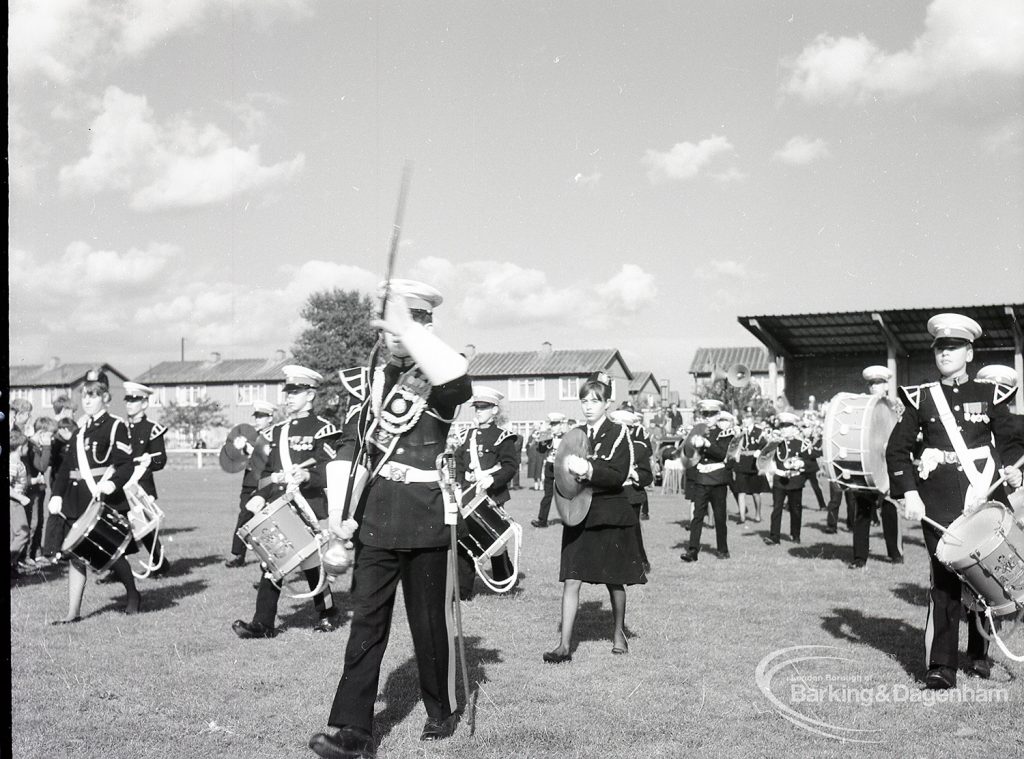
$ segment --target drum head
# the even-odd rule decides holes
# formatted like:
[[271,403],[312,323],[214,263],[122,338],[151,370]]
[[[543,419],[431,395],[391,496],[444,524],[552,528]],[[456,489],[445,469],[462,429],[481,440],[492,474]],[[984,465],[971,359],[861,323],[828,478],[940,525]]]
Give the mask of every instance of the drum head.
[[75,521],[69,529],[61,548],[62,551],[68,551],[77,545],[85,535],[89,533],[99,520],[103,504],[99,499],[93,499],[90,503],[85,512]]
[[957,564],[967,559],[971,559],[972,554],[980,549],[1002,529],[1007,518],[1012,524],[1012,517],[1000,502],[986,502],[974,513],[957,518],[947,529],[947,533],[942,536],[936,550],[936,558],[941,562],[948,565]]
[[586,457],[589,452],[589,441],[585,431],[579,427],[566,432],[561,441],[554,462],[554,503],[564,524],[573,526],[583,521],[589,511],[593,491],[579,482],[573,474],[568,471],[566,460],[571,455]]
[[865,449],[863,456],[865,471],[872,476],[875,487],[882,493],[889,491],[889,479],[885,455],[889,437],[896,425],[898,416],[893,404],[888,398],[879,397],[871,409],[869,421],[863,434]]

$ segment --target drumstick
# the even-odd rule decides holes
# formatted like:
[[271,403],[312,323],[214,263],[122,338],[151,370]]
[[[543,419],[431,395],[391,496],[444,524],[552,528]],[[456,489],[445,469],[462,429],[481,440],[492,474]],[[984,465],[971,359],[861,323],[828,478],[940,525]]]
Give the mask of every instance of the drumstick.
[[[927,517],[922,515],[921,520],[927,523],[943,533],[946,538],[947,539],[959,545],[963,545],[963,541],[951,532],[945,527],[933,520]],[[884,498],[895,506],[899,507],[900,504],[889,496],[885,496]]]
[[[1001,485],[1006,481],[1008,477],[1007,474],[1002,474],[999,479],[997,479],[987,491],[983,500],[987,500],[990,495]],[[1020,468],[1024,462],[1024,455],[1023,455],[1015,461],[1011,466],[1015,468]]]

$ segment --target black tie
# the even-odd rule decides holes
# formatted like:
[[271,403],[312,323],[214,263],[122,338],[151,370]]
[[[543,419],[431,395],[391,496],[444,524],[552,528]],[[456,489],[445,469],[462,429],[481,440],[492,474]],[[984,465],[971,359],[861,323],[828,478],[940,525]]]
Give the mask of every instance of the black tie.
[[588,429],[588,435],[591,448],[593,448],[595,441],[595,431],[592,427]]

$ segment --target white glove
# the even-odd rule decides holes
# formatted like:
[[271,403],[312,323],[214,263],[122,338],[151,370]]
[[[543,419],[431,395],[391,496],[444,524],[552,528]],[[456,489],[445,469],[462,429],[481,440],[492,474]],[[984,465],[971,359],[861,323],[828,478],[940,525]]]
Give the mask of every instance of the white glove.
[[244,450],[248,442],[244,436],[240,435],[235,437],[232,443],[235,449],[240,450],[238,451]]
[[920,521],[925,515],[925,504],[916,491],[910,491],[904,494],[904,517],[909,520],[916,521]]
[[1021,470],[1012,466],[1006,466],[1001,471],[1006,478],[1006,482],[1011,488],[1015,489],[1019,488],[1024,480],[1024,474],[1022,474]]
[[136,459],[137,466],[144,469],[149,467],[151,463],[152,459],[152,454],[148,453],[144,453]]
[[60,513],[62,509],[62,496],[52,496],[48,504],[48,512],[52,515],[56,515]]
[[262,509],[266,503],[266,500],[261,496],[255,495],[246,503],[245,508],[252,513],[256,513]]
[[579,479],[588,478],[592,467],[587,459],[576,455],[570,455],[566,457],[566,466],[569,472]]
[[691,445],[695,448],[702,448],[708,446],[708,440],[700,435],[696,435],[690,439]]
[[485,491],[490,488],[493,484],[494,480],[492,475],[488,474],[483,474],[477,481],[477,489],[480,491]]
[[114,493],[116,489],[116,485],[108,480],[103,482],[99,484],[98,490],[102,493],[106,495],[110,495]]
[[358,523],[350,517],[343,522],[341,520],[341,513],[331,514],[328,521],[329,531],[335,536],[345,541],[350,541],[358,527]]

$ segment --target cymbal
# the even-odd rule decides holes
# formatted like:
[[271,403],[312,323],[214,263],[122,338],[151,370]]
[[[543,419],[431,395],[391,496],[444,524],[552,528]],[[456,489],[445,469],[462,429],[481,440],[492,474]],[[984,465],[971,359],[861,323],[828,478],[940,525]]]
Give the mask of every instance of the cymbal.
[[250,455],[245,449],[239,449],[235,447],[234,440],[240,436],[244,437],[250,446],[254,445],[259,433],[251,424],[243,423],[235,426],[228,433],[224,444],[219,453],[219,463],[223,471],[234,474],[243,471],[247,466]]
[[568,470],[567,460],[570,455],[585,457],[589,454],[589,440],[585,431],[579,427],[566,432],[561,441],[554,462],[554,480],[553,499],[563,523],[568,526],[575,526],[584,520],[590,508],[593,493],[592,488],[583,484]]

